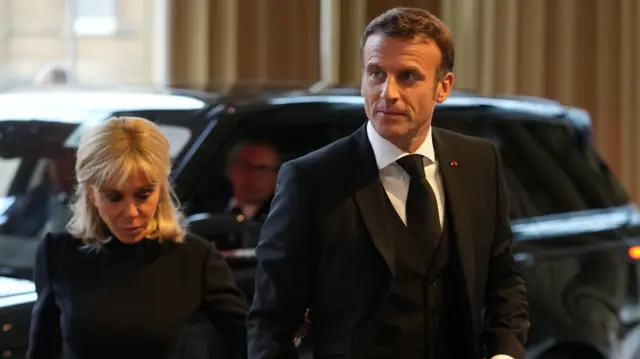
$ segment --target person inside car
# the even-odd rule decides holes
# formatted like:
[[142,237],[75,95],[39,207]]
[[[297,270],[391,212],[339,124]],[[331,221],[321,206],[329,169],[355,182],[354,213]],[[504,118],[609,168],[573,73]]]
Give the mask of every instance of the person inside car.
[[277,175],[280,164],[280,158],[277,150],[271,143],[259,141],[242,141],[230,153],[227,165],[227,172],[232,188],[232,196],[224,212],[245,218],[263,221],[268,214],[272,197],[274,193]]
[[46,234],[38,247],[34,271],[37,299],[32,312],[27,358],[166,358],[175,354],[187,323],[196,315],[204,314],[222,335],[222,358],[246,358],[246,335],[245,320],[248,309],[247,301],[236,285],[229,267],[216,247],[186,231],[169,181],[171,165],[168,141],[157,126],[146,119],[134,117],[117,117],[91,128],[81,138],[75,166],[77,184],[72,209],[72,216],[66,231]]

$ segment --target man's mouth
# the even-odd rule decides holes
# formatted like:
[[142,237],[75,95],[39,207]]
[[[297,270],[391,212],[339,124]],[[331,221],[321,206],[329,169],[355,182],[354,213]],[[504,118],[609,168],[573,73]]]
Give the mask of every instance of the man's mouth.
[[389,116],[401,116],[405,115],[405,113],[401,111],[393,110],[379,110],[378,112],[384,115]]

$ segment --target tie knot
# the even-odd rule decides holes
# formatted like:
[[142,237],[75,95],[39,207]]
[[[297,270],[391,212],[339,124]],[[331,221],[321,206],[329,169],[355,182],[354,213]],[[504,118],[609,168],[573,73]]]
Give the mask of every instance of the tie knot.
[[417,154],[411,154],[397,160],[396,162],[407,172],[411,179],[425,177],[424,164],[423,160],[424,156]]

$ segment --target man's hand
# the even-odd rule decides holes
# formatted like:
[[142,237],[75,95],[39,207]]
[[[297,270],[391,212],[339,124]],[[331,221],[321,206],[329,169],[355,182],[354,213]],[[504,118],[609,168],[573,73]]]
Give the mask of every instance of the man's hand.
[[299,347],[304,339],[307,337],[311,329],[311,322],[309,318],[309,309],[307,309],[305,315],[303,323],[301,325],[296,333],[294,340],[294,346]]

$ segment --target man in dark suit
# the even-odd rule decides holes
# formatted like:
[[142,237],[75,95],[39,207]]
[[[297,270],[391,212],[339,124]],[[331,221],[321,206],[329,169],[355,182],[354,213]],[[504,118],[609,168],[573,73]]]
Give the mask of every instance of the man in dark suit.
[[274,199],[257,248],[256,292],[248,320],[248,347],[250,359],[293,358],[297,356],[292,340],[309,307],[311,326],[310,338],[315,358],[479,359],[483,357],[525,359],[524,346],[529,327],[525,283],[518,271],[511,252],[512,236],[508,216],[508,200],[497,149],[490,142],[430,127],[435,105],[446,100],[453,83],[454,46],[451,33],[439,19],[423,9],[395,8],[374,19],[365,30],[361,44],[363,67],[361,88],[369,121],[357,132],[318,151],[287,163],[280,170]]

